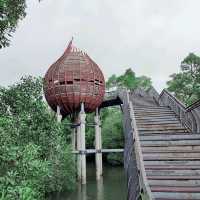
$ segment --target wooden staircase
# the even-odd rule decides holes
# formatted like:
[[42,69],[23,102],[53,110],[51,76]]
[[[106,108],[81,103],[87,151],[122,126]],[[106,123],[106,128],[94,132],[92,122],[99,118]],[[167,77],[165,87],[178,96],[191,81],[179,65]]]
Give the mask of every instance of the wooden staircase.
[[143,161],[148,184],[152,194],[153,199],[158,200],[181,200],[185,199],[190,200],[200,200],[200,134],[192,134],[189,129],[182,125],[174,112],[169,108],[165,106],[159,106],[154,102],[150,103],[150,98],[140,97],[142,98],[131,98],[135,118],[136,126],[139,136],[139,140],[141,148]]

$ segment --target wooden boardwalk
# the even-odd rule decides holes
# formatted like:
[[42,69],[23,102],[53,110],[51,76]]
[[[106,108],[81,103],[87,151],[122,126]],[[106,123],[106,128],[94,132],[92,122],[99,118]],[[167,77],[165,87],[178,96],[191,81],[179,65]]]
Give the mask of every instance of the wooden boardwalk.
[[190,129],[183,125],[176,115],[176,113],[166,106],[161,106],[157,104],[150,97],[142,97],[134,99],[132,95],[131,100],[133,106],[134,118],[141,148],[141,155],[139,155],[143,162],[147,184],[150,189],[152,199],[159,200],[185,199],[189,200],[200,199],[200,134],[192,133]]
[[124,164],[127,181],[128,200],[200,200],[200,100],[192,105],[187,107],[166,90],[159,95],[153,87],[146,91],[138,89],[133,91],[129,91],[125,89],[117,91],[108,98],[105,99],[101,107],[105,107],[115,105],[121,105],[123,116],[123,123],[125,143],[124,152]]

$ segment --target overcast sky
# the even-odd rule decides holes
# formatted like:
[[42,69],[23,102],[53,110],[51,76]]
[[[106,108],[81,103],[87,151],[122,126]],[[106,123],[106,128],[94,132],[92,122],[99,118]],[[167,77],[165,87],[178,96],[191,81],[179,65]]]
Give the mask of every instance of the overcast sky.
[[179,70],[180,63],[189,52],[193,52],[200,56],[200,28],[199,24],[200,16],[200,0],[44,0],[40,3],[35,0],[29,0],[27,11],[28,15],[20,24],[12,40],[11,46],[0,51],[0,84],[5,86],[11,84],[16,81],[22,76],[27,74],[43,76],[50,65],[61,56],[72,36],[74,36],[74,45],[87,52],[92,59],[100,66],[107,78],[114,73],[118,75],[124,72],[126,68],[131,68],[135,71],[137,75],[145,75],[151,77],[154,85],[159,91],[165,87],[170,74],[180,71]]

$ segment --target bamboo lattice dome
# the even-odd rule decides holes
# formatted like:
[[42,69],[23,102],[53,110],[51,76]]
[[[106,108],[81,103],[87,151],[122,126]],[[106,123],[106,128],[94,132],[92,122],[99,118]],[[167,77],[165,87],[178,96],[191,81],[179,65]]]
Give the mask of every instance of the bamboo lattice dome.
[[51,65],[46,74],[44,78],[44,90],[46,99],[51,108],[55,111],[57,110],[57,106],[59,106],[61,110],[61,115],[65,116],[69,114],[74,114],[80,110],[80,104],[84,103],[86,113],[87,112],[93,112],[102,103],[105,92],[105,82],[104,77],[102,72],[96,63],[85,53],[75,47],[71,40],[68,46],[64,53],[55,63]]

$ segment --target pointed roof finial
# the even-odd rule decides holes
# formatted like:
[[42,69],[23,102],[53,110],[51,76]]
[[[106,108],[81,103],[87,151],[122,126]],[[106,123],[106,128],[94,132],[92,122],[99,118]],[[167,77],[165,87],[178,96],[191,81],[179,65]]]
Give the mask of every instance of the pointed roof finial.
[[69,42],[67,47],[64,53],[64,54],[69,52],[72,48],[73,39],[74,39],[72,35],[72,38],[70,42]]
[[71,48],[73,41],[74,37],[72,36],[71,42],[70,40],[68,47],[69,45]]

